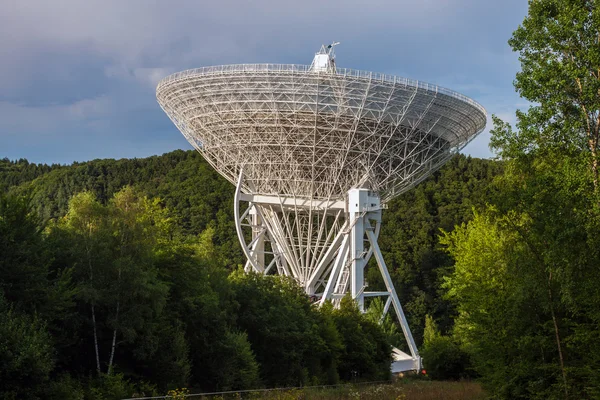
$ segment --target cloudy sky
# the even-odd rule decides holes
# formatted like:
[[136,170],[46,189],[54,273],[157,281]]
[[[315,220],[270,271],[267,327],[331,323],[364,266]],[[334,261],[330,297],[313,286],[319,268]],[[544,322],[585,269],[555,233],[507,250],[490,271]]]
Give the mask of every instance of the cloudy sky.
[[[0,16],[0,158],[26,158],[32,162],[63,163],[101,158],[142,157],[174,150],[191,148],[155,102],[155,86],[161,78],[172,72],[207,65],[260,62],[309,64],[322,43],[341,41],[336,51],[338,66],[393,74],[434,83],[464,93],[484,105],[489,113],[514,122],[514,110],[525,106],[512,87],[513,78],[519,67],[518,60],[506,43],[512,32],[522,22],[527,10],[526,0],[303,0],[299,1],[275,0],[120,0],[3,0]],[[488,147],[489,135],[486,130],[463,151],[478,157],[492,157]]]

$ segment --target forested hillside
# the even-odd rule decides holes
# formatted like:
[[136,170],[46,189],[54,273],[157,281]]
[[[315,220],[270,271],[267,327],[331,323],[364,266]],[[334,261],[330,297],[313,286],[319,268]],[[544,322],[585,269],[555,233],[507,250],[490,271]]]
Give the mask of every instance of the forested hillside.
[[[98,160],[64,166],[27,163],[24,159],[16,161],[0,160],[0,187],[6,192],[28,197],[37,216],[44,222],[64,216],[67,211],[69,201],[73,195],[82,191],[90,191],[104,205],[124,186],[131,185],[150,198],[158,198],[185,235],[198,235],[209,227],[214,229],[214,242],[232,266],[243,263],[242,251],[238,248],[232,216],[234,187],[217,173],[196,151],[178,151],[142,159]],[[398,268],[419,269],[425,258],[448,264],[448,259],[436,246],[439,228],[449,230],[472,217],[472,206],[484,204],[490,192],[490,182],[501,170],[500,163],[461,156],[457,156],[438,172],[414,189],[391,202],[384,215],[382,251],[391,252],[388,261]],[[391,242],[399,243],[395,249],[391,251]],[[408,228],[399,230],[398,225]]]
[[[105,204],[126,185],[131,185],[150,198],[157,198],[184,235],[199,235],[210,227],[214,245],[230,270],[244,262],[233,223],[233,186],[219,175],[195,151],[175,151],[162,155],[143,159],[97,160],[65,166],[51,166],[31,164],[24,160],[13,162],[7,160],[1,161],[0,186],[6,187],[8,192],[30,197],[33,208],[42,221],[56,220],[66,214],[71,196],[86,190],[93,193],[100,203]],[[385,211],[380,244],[402,300],[408,312],[417,339],[421,338],[425,315],[434,314],[444,331],[451,326],[452,316],[448,303],[439,297],[439,278],[452,264],[451,260],[438,244],[440,229],[451,231],[453,227],[471,219],[473,207],[486,204],[490,197],[493,177],[499,174],[502,168],[499,162],[472,158],[460,155],[455,157],[444,167],[414,189],[393,200]],[[374,270],[370,282],[375,285],[380,275]]]
[[[66,166],[34,165],[24,160],[0,162],[0,185],[4,187],[0,219],[0,241],[3,299],[4,328],[16,336],[11,339],[27,362],[2,369],[0,378],[7,393],[28,389],[28,395],[63,399],[67,390],[92,399],[94,392],[116,391],[125,398],[132,390],[162,393],[168,389],[190,385],[199,390],[233,389],[334,382],[351,379],[385,379],[389,373],[389,337],[368,315],[360,316],[350,301],[339,310],[315,309],[295,284],[284,279],[264,279],[235,272],[243,261],[233,226],[232,209],[233,186],[217,175],[195,151],[177,151],[160,156],[129,160],[98,160]],[[491,182],[503,167],[497,162],[458,156],[417,188],[393,201],[386,212],[381,244],[419,344],[421,340],[426,313],[432,315],[444,331],[451,328],[454,311],[439,289],[443,278],[451,269],[452,261],[437,244],[441,228],[448,230],[472,218],[472,206],[483,206],[491,190]],[[28,385],[32,373],[36,380],[34,385]],[[372,287],[380,283],[373,277]]]
[[196,235],[202,232],[210,226],[215,229],[215,243],[227,250],[227,256],[233,265],[241,263],[242,253],[237,247],[237,238],[234,242],[235,229],[230,218],[234,188],[217,174],[196,152],[179,150],[160,156],[156,156],[143,159],[98,160],[82,163],[75,163],[69,166],[31,164],[24,160],[13,162],[5,159],[0,162],[0,187],[4,187],[5,191],[29,197],[33,208],[40,219],[45,222],[65,215],[70,198],[75,194],[85,190],[92,192],[101,203],[105,204],[121,189],[127,185],[134,186],[148,197],[161,199],[161,205],[168,209],[172,218],[176,218],[175,223],[180,227],[183,234]]

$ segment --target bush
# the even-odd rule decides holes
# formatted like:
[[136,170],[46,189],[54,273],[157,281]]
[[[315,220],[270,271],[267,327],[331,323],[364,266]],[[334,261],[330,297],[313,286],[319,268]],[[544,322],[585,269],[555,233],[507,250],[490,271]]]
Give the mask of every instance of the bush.
[[123,374],[119,373],[108,375],[103,374],[101,377],[91,381],[85,399],[88,400],[119,400],[125,398],[129,398],[136,394],[137,392],[135,387],[129,380],[125,379]]
[[470,377],[470,373],[468,369],[470,363],[468,354],[461,349],[459,345],[454,342],[452,338],[445,336],[439,336],[423,347],[421,354],[423,358],[423,364],[429,376],[433,379],[438,379],[442,380],[451,379],[455,380]]
[[44,324],[36,318],[32,318],[18,313],[9,308],[4,299],[0,294],[0,397],[7,399],[19,398],[36,399],[41,389],[48,381],[53,366],[51,339]]
[[442,335],[438,332],[434,322],[430,316],[426,316],[426,320],[424,338],[424,342],[421,354],[423,358],[423,365],[426,370],[428,375],[433,379],[445,380],[450,379],[458,380],[459,379],[472,377],[472,373],[470,370],[470,357],[451,337]]
[[49,400],[84,400],[84,390],[80,382],[67,374],[64,374],[55,379],[50,383],[45,397]]
[[333,318],[340,335],[343,346],[339,361],[338,369],[340,378],[347,381],[356,380],[386,380],[390,378],[391,346],[385,333],[379,325],[369,320],[365,315],[360,313],[356,304],[348,294],[341,301],[340,308],[333,311]]

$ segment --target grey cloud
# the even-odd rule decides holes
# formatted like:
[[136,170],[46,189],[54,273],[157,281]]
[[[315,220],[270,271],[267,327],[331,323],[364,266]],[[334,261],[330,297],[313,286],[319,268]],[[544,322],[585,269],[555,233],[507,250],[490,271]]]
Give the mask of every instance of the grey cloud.
[[[310,0],[299,2],[267,0],[244,1],[140,0],[116,1],[82,0],[7,0],[0,16],[0,53],[0,157],[35,157],[39,160],[64,162],[87,159],[94,154],[105,156],[127,151],[127,142],[132,155],[139,155],[136,140],[143,140],[145,149],[158,149],[168,143],[181,144],[180,136],[156,104],[153,89],[160,78],[175,71],[206,65],[253,62],[309,63],[321,43],[334,39],[343,42],[338,51],[339,65],[402,75],[444,85],[473,96],[494,113],[493,104],[516,103],[510,87],[516,66],[514,56],[507,49],[506,41],[525,13],[527,4],[520,0],[493,2],[477,0],[377,0]],[[29,151],[33,147],[15,145],[18,135],[40,143],[65,142],[44,158],[39,151]],[[79,137],[88,137],[83,143],[93,143],[96,151],[76,148],[83,145]]]

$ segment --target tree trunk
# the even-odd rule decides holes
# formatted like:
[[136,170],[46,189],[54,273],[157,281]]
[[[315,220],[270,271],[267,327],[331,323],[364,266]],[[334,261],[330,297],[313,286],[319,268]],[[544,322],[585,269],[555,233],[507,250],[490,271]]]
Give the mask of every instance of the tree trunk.
[[[116,345],[116,340],[117,330],[116,327],[113,331],[113,336],[112,341],[111,352],[109,360],[108,369],[108,375],[110,375],[112,371],[112,368],[114,356]],[[118,321],[119,313],[120,303],[118,300],[116,310],[116,319],[115,317],[116,322]]]
[[[95,311],[95,302],[96,301],[92,300],[91,308],[93,328],[94,344],[95,351],[97,372],[100,377],[101,371],[100,362],[98,341],[97,332],[97,325]],[[91,257],[91,249],[88,243],[86,247],[86,251],[88,260],[89,273],[90,277],[90,285],[93,290],[93,269]],[[90,236],[91,234],[91,226],[90,228]]]
[[[539,271],[543,273],[545,267],[548,271],[547,283],[549,304],[554,330],[555,337],[559,359],[559,363],[563,380],[565,399],[568,399],[568,391],[566,371],[564,363],[564,358],[562,349],[559,329],[556,314],[554,308],[551,282],[552,284],[552,271],[550,267],[545,264],[541,255],[536,246],[526,239],[525,242],[542,268],[544,268]],[[521,237],[525,238],[520,229],[513,224],[514,228],[521,233]]]
[[[111,350],[108,367],[108,374],[110,375],[112,371],[112,367],[113,363],[116,344],[117,328],[116,326],[118,323],[120,307],[120,296],[118,293],[117,300],[116,310],[115,317],[115,327],[113,331],[113,334]],[[121,268],[119,268],[118,273],[118,279],[117,281],[120,286],[121,272]]]
[[[580,101],[581,107],[585,116],[586,132],[588,147],[592,156],[591,169],[593,181],[594,191],[596,194],[598,191],[599,178],[598,163],[598,158],[597,149],[600,138],[599,136],[600,132],[600,115],[595,115],[593,109],[589,110],[581,100],[581,96],[583,96],[583,90],[580,78],[575,78],[579,91]],[[571,59],[573,60],[573,55],[571,55]]]
[[556,343],[558,352],[561,371],[563,380],[564,388],[565,399],[569,398],[568,397],[568,392],[566,372],[564,364],[564,359],[562,350],[559,330],[553,304],[553,299],[551,285],[552,276],[552,272],[550,270],[548,280],[548,292],[550,304],[550,308],[554,329]]
[[593,180],[594,190],[596,192],[598,192],[598,177],[599,179],[598,173],[599,173],[598,169],[598,165],[597,142],[597,138],[591,138],[588,140],[588,144],[591,154],[592,158],[591,167]]
[[93,303],[92,303],[91,307],[92,315],[93,328],[94,342],[95,349],[96,363],[98,375],[102,374],[101,373],[99,354],[99,351],[97,335],[97,327],[95,313],[95,307]]

